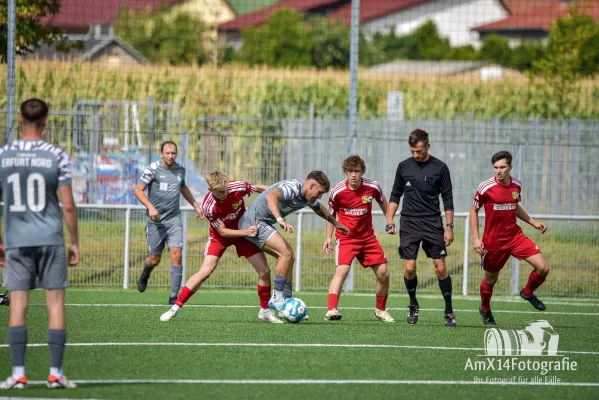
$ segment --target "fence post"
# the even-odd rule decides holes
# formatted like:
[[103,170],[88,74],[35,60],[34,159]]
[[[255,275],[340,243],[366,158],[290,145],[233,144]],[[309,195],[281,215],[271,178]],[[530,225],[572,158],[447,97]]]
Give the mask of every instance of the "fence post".
[[469,257],[469,244],[470,216],[468,215],[465,220],[464,235],[464,241],[463,264],[463,285],[462,292],[463,296],[468,296],[468,289]]
[[127,206],[126,210],[125,231],[124,258],[124,264],[123,289],[128,289],[129,274],[130,254],[130,242],[131,208]]
[[151,163],[152,157],[153,142],[154,140],[153,123],[153,98],[151,95],[148,100],[148,165],[152,164]]
[[295,292],[299,292],[301,289],[301,268],[302,246],[302,231],[303,213],[299,211],[298,216],[298,220],[296,242],[296,255],[295,278],[295,289],[294,287]]

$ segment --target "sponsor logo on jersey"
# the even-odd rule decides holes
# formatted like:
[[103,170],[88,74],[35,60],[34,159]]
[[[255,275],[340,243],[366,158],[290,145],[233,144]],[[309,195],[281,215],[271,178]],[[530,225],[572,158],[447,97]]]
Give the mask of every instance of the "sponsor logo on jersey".
[[507,203],[503,204],[493,204],[493,210],[498,211],[506,211],[515,210],[517,207],[517,203]]
[[361,208],[357,209],[343,209],[345,215],[357,216],[361,216],[367,214],[368,210],[367,208]]
[[237,218],[238,217],[241,210],[242,209],[239,209],[235,212],[227,215],[222,219],[225,221],[229,220],[233,220]]

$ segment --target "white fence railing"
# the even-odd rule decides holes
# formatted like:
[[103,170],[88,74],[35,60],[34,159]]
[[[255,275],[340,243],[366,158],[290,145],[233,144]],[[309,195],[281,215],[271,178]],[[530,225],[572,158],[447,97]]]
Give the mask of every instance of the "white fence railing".
[[[69,281],[72,286],[121,286],[126,289],[133,285],[142,269],[147,250],[145,239],[145,207],[135,205],[109,205],[79,204],[81,257],[80,265],[69,270]],[[550,277],[541,289],[545,294],[589,296],[599,295],[599,264],[596,255],[599,244],[599,216],[533,215],[536,220],[548,222],[548,232],[544,235],[526,225],[522,228],[541,248],[550,266]],[[296,228],[294,234],[284,234],[288,241],[295,244],[296,260],[294,275],[294,290],[326,290],[335,270],[333,255],[322,255],[321,250],[325,237],[325,222],[307,208],[288,217],[288,221]],[[455,213],[454,243],[448,250],[447,267],[453,278],[454,292],[467,295],[477,291],[482,274],[478,266],[481,260],[472,248],[468,213]],[[192,218],[194,211],[189,207],[183,207],[183,231],[186,242],[183,249],[183,266],[185,279],[198,269],[203,259],[203,250],[208,238],[208,222]],[[245,260],[236,258],[234,250],[226,252],[217,269],[205,285],[209,287],[244,288],[254,287],[256,283],[255,273]],[[398,235],[392,236],[384,233],[385,222],[381,211],[374,211],[374,223],[378,238],[386,252],[391,271],[391,292],[403,292],[403,264],[397,252],[399,240]],[[528,265],[513,259],[509,266],[510,279],[501,279],[496,286],[496,293],[515,294],[525,285],[530,269]],[[373,291],[376,281],[369,270],[353,267],[344,287],[346,291]],[[437,280],[431,262],[420,252],[418,267],[419,291],[438,292]],[[151,286],[169,286],[169,268],[159,268],[154,273],[150,282]],[[162,264],[170,262],[170,257],[165,251]],[[269,258],[269,262],[274,268],[274,260]]]

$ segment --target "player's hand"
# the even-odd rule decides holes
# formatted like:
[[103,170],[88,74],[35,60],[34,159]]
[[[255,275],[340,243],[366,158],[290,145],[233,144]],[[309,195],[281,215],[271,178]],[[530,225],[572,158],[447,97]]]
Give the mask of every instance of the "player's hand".
[[341,224],[337,224],[336,229],[340,230],[342,232],[347,235],[351,232],[350,231],[346,226]]
[[79,262],[80,257],[79,246],[75,244],[71,244],[68,249],[68,262],[70,266],[74,266],[78,264]]
[[544,223],[538,223],[536,222],[533,224],[534,228],[535,228],[541,231],[542,234],[546,233],[547,227]]
[[284,232],[292,233],[294,232],[294,228],[289,224],[283,220],[282,220],[278,222],[280,227],[284,229],[286,231]]
[[445,246],[449,246],[453,243],[454,239],[454,236],[453,229],[449,227],[448,226],[445,230],[444,236]]
[[322,254],[330,254],[332,250],[331,246],[332,240],[331,238],[327,238],[324,243],[322,249]]
[[153,207],[148,208],[149,216],[152,221],[158,221],[160,218],[160,216],[156,208],[152,206]]
[[195,207],[196,215],[196,219],[202,219],[202,220],[206,218],[202,208],[201,207],[197,207],[196,209]]
[[396,226],[394,222],[390,222],[385,226],[385,230],[388,234],[393,235],[397,233],[397,231]]
[[0,267],[4,267],[6,262],[5,259],[5,247],[3,243],[0,243]]
[[484,249],[484,245],[480,239],[474,239],[473,242],[473,247],[476,252],[481,255],[483,254]]
[[256,236],[258,231],[257,226],[250,226],[249,228],[245,230],[246,235],[244,236],[250,237],[254,237]]

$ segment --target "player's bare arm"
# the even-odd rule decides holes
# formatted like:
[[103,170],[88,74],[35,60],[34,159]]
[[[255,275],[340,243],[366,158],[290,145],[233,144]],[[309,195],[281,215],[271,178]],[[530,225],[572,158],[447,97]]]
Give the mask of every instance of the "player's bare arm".
[[394,222],[394,217],[398,209],[399,205],[399,204],[391,200],[388,204],[386,213],[386,225],[385,229],[387,233],[393,235],[397,233],[397,229],[396,226]]
[[518,204],[516,208],[516,217],[532,226],[536,229],[540,230],[543,235],[547,230],[547,226],[543,223],[536,222],[522,207]]
[[278,223],[286,232],[293,233],[294,231],[293,227],[284,220],[281,215],[279,207],[279,203],[282,198],[282,193],[277,187],[267,195],[266,199],[267,205],[274,218],[276,219]]
[[478,254],[482,254],[484,250],[484,246],[480,238],[479,227],[479,220],[478,213],[480,209],[473,205],[470,210],[470,227],[473,240],[473,248]]
[[445,246],[449,246],[453,243],[454,237],[453,228],[454,214],[454,210],[445,210],[445,217],[447,226],[446,227],[444,234]]
[[334,216],[329,213],[326,207],[319,202],[317,206],[309,206],[313,211],[327,222],[332,224],[335,228],[341,231],[345,234],[349,234],[349,229],[345,226],[339,223]]
[[72,194],[72,187],[69,185],[63,185],[58,188],[60,200],[62,204],[64,220],[70,235],[71,243],[68,249],[68,264],[73,266],[78,264],[80,255],[79,248],[78,223],[77,209]]
[[254,188],[256,193],[261,193],[268,189],[270,187],[266,185],[252,185]]
[[193,207],[196,212],[196,218],[200,219],[204,219],[205,217],[202,208],[200,204],[198,204],[190,190],[187,186],[182,186],[180,189],[181,194],[189,204]]
[[255,237],[257,233],[257,226],[251,226],[247,229],[243,230],[238,230],[226,228],[224,224],[220,224],[215,228],[218,233],[223,237],[227,238],[246,237]]
[[136,197],[148,210],[149,216],[151,220],[156,221],[160,220],[160,215],[156,209],[150,201],[145,193],[146,187],[140,183],[137,183],[134,193]]

